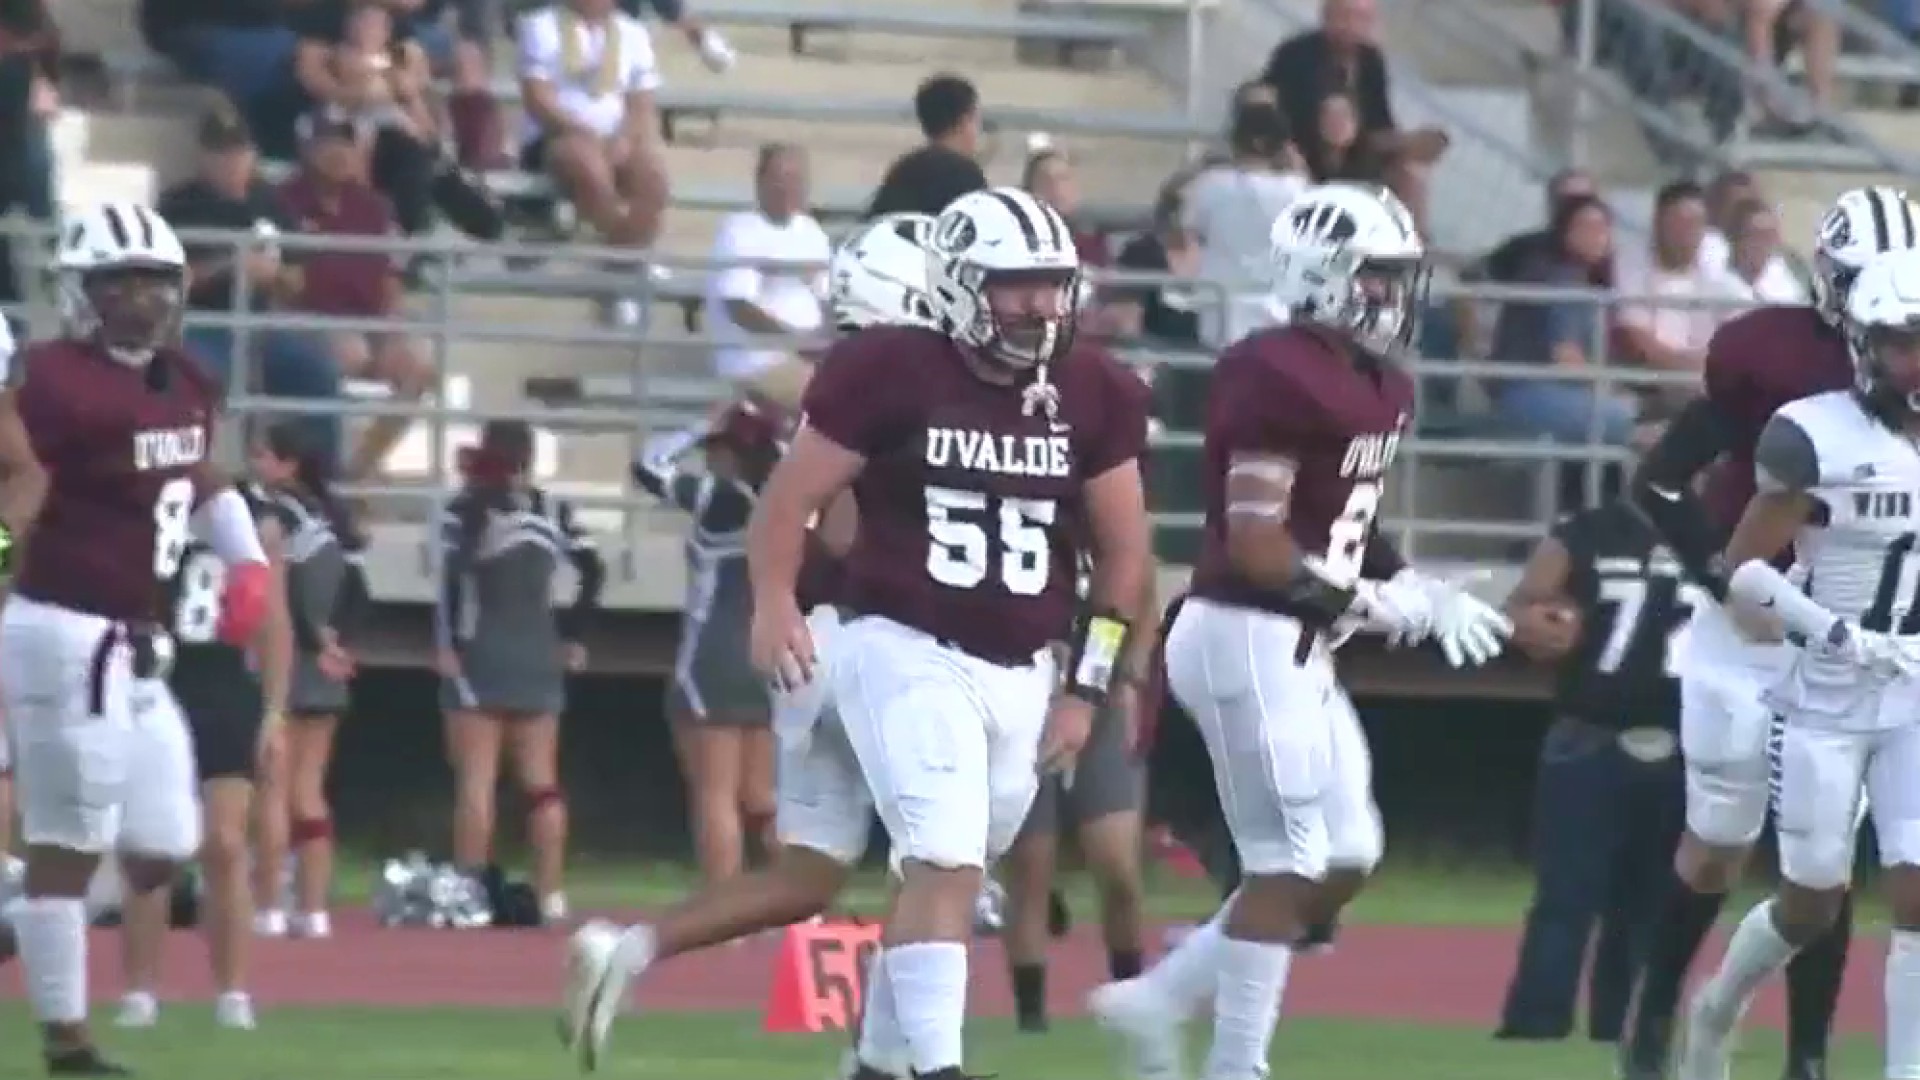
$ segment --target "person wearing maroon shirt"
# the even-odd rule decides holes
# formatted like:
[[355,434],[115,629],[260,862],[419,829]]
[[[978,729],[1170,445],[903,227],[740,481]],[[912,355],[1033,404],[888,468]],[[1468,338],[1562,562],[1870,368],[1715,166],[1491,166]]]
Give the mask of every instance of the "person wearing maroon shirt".
[[[331,107],[321,107],[301,119],[302,167],[280,190],[281,205],[306,234],[364,238],[396,235],[397,229],[390,202],[366,182],[366,132]],[[301,283],[293,307],[311,314],[363,318],[398,316],[403,300],[401,272],[393,256],[376,252],[315,250],[298,257]],[[343,333],[334,335],[333,352],[342,378],[370,378],[387,384],[399,400],[416,401],[427,391],[432,370],[404,335],[393,333]],[[383,416],[372,422],[342,471],[350,479],[373,474],[408,426],[405,417]]]

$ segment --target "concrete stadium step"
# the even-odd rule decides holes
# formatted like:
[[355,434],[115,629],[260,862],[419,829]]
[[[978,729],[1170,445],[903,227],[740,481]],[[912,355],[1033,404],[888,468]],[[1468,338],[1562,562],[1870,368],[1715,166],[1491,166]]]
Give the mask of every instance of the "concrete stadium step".
[[[667,50],[662,58],[665,77],[677,86],[723,89],[733,92],[765,91],[846,99],[897,94],[905,101],[928,76],[956,69],[944,55],[892,61],[866,60],[848,62],[835,58],[766,54],[745,55],[737,69],[722,76],[707,71],[688,50]],[[1107,72],[1008,66],[997,70],[965,72],[975,81],[987,102],[1042,104],[1055,107],[1166,109],[1175,104],[1171,92],[1143,72],[1118,70]]]

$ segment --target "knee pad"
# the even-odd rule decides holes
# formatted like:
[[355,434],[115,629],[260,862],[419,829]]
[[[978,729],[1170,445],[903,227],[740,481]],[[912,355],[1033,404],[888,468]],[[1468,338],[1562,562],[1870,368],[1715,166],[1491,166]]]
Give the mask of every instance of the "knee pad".
[[333,824],[330,818],[301,818],[291,822],[289,828],[289,841],[291,845],[296,846],[332,839],[333,834]]
[[1843,887],[1851,881],[1856,847],[1852,832],[1804,831],[1780,829],[1778,837],[1780,873],[1787,880],[1806,889],[1825,890]]
[[1383,859],[1384,841],[1383,822],[1376,807],[1370,806],[1366,814],[1353,816],[1340,824],[1339,828],[1330,828],[1327,864],[1330,870],[1356,871],[1369,875]]
[[564,793],[557,785],[530,789],[524,793],[527,803],[527,812],[530,817],[551,808],[565,809]]
[[1715,847],[1747,847],[1756,841],[1764,826],[1770,801],[1768,771],[1763,762],[1738,765],[1689,762],[1686,768],[1685,818],[1687,830],[1704,842]]

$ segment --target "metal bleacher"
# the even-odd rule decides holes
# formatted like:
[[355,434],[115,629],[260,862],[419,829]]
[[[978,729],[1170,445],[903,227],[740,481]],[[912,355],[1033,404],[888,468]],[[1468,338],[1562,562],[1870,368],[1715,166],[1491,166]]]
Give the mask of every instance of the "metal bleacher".
[[[1030,134],[1045,132],[1074,153],[1091,222],[1115,230],[1142,224],[1156,189],[1218,125],[1181,107],[1188,95],[1138,59],[1187,18],[1180,0],[895,0],[806,0],[790,5],[756,2],[702,4],[700,15],[726,33],[743,55],[734,73],[713,75],[674,37],[659,41],[673,203],[655,263],[672,272],[663,282],[604,267],[604,254],[575,245],[474,247],[434,240],[394,248],[451,256],[412,301],[407,331],[429,342],[446,381],[390,464],[388,481],[364,492],[379,513],[370,565],[376,595],[389,600],[425,600],[429,565],[423,511],[447,489],[450,453],[488,416],[525,416],[539,426],[541,481],[577,500],[612,556],[608,600],[615,607],[664,610],[680,603],[682,519],[636,501],[625,474],[637,431],[697,417],[732,389],[707,376],[706,343],[687,313],[699,300],[706,256],[718,217],[752,206],[751,166],[757,146],[768,140],[799,142],[810,151],[818,215],[833,225],[856,219],[887,160],[917,141],[908,100],[920,79],[942,69],[969,74],[981,88],[991,136],[990,177],[1013,182]],[[191,145],[191,96],[164,64],[144,54],[130,29],[133,0],[62,0],[54,7],[70,48],[94,55],[115,85],[106,104],[62,117],[58,138],[68,200],[131,193],[184,170]],[[1541,484],[1488,484],[1483,465],[1500,461],[1545,478],[1559,462],[1593,458],[1593,447],[1550,448],[1449,429],[1445,438],[1411,438],[1383,508],[1389,526],[1422,557],[1505,561],[1542,528],[1550,508]],[[645,291],[651,318],[640,330],[601,329],[593,301],[615,289]],[[487,179],[504,196],[533,200],[548,195],[542,179],[503,171]],[[1471,382],[1492,372],[1450,361],[1427,368],[1428,381]],[[343,410],[362,416],[398,408],[367,386]],[[1204,356],[1141,356],[1151,366],[1203,365]],[[290,403],[240,397],[236,407],[285,409]],[[1162,440],[1168,447],[1192,447],[1193,434],[1175,430]],[[511,103],[518,88],[504,78],[497,89]]]

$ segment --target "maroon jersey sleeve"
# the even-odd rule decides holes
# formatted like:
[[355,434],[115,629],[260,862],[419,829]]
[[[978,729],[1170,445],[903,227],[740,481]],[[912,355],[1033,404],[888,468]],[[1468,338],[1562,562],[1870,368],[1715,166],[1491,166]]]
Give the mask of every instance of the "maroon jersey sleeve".
[[870,459],[898,445],[906,436],[913,419],[910,401],[900,388],[913,386],[911,366],[916,357],[901,355],[911,343],[892,328],[877,328],[852,334],[832,346],[810,380],[803,398],[803,422],[832,442]]
[[1210,392],[1209,429],[1219,439],[1222,449],[1229,453],[1252,452],[1299,457],[1306,448],[1306,433],[1291,419],[1287,406],[1291,401],[1296,417],[1310,411],[1301,407],[1304,398],[1284,386],[1266,352],[1272,342],[1268,335],[1253,335],[1231,346],[1216,363]]
[[52,380],[43,374],[36,378],[34,373],[49,364],[71,362],[73,358],[48,355],[64,344],[57,341],[30,345],[23,349],[17,360],[15,406],[23,426],[38,458],[49,465],[61,457],[67,437],[72,434],[72,427],[65,404],[60,399]]
[[1107,351],[1100,348],[1090,358],[1099,362],[1101,377],[1101,420],[1088,440],[1088,445],[1079,452],[1086,464],[1085,475],[1094,478],[1118,466],[1142,456],[1146,448],[1151,401],[1149,388],[1138,375]]

